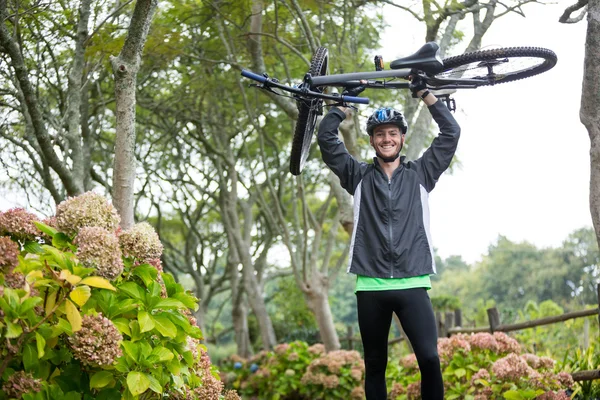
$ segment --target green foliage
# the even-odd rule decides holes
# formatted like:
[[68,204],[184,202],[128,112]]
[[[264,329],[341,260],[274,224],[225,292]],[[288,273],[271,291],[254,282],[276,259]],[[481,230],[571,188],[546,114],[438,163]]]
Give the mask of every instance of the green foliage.
[[199,301],[158,266],[138,262],[133,258],[123,257],[124,272],[111,281],[96,275],[96,269],[83,267],[78,248],[70,238],[53,227],[37,222],[40,242],[24,242],[16,265],[0,264],[0,340],[0,352],[4,360],[0,368],[2,387],[0,398],[21,397],[32,400],[53,399],[144,399],[183,396],[206,399],[202,394],[211,387],[221,391],[216,368],[210,364],[205,347],[199,343],[202,333],[191,316]]
[[315,399],[334,400],[343,398],[360,400],[364,398],[363,382],[364,376],[364,366],[358,352],[341,350],[325,353],[323,344],[317,344],[309,347],[307,343],[298,341],[287,344],[279,344],[273,351],[260,353],[247,360],[234,355],[224,363],[222,369],[226,374],[226,385],[235,389],[244,396],[263,398],[267,393],[272,399],[303,400]]
[[[600,365],[600,340],[597,335],[595,342],[585,350],[579,348],[573,349],[568,353],[565,356],[560,366],[562,370],[569,372],[592,370],[598,369]],[[584,399],[595,399],[600,397],[600,383],[597,379],[593,381],[580,381],[576,382],[576,387],[574,392]]]

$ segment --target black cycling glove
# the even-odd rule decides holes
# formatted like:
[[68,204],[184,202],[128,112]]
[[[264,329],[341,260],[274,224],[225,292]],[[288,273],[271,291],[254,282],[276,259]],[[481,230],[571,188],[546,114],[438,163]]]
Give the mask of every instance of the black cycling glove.
[[412,97],[415,98],[419,97],[417,94],[419,91],[428,89],[426,83],[424,79],[418,75],[412,75],[412,78],[409,84],[409,89],[410,89],[412,93]]

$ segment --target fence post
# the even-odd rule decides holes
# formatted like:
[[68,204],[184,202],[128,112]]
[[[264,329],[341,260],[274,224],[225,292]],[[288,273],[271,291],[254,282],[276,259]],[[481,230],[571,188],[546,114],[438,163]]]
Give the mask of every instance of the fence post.
[[454,316],[455,324],[456,327],[462,327],[462,313],[460,309],[456,309],[454,312]]
[[500,324],[500,319],[498,311],[494,306],[493,308],[487,309],[487,311],[490,327],[490,332],[493,333],[497,330],[496,329]]
[[442,314],[438,311],[436,311],[435,316],[437,325],[438,337],[445,337],[445,333],[444,324],[441,315]]
[[448,330],[454,326],[454,313],[450,312],[446,312],[445,315],[445,337],[449,337],[450,335],[448,332]]
[[348,325],[347,327],[347,331],[348,345],[349,350],[353,350],[353,346],[354,336],[353,327],[352,325]]

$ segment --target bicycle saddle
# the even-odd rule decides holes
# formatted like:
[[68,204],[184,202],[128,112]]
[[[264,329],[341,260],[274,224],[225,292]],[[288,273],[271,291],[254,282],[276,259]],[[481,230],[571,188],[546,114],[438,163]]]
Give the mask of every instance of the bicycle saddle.
[[439,55],[439,47],[437,43],[433,42],[428,42],[419,49],[419,50],[412,55],[394,60],[390,64],[390,69],[414,68],[422,71],[428,74],[435,74],[441,72],[443,69],[443,63]]

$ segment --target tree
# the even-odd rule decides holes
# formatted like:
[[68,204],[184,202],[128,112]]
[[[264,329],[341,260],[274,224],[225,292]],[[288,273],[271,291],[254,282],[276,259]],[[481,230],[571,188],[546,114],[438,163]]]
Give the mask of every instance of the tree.
[[134,206],[135,159],[134,155],[135,137],[136,80],[141,61],[141,55],[148,33],[150,25],[158,0],[137,0],[129,26],[127,37],[120,53],[117,57],[110,57],[115,80],[116,133],[113,181],[113,201],[121,216],[121,227],[126,230],[134,224]]
[[[600,80],[597,76],[600,72],[600,64],[598,60],[600,53],[598,49],[600,37],[600,2],[596,0],[580,0],[575,4],[568,7],[558,21],[562,23],[577,23],[587,15],[587,29],[585,46],[584,67],[580,113],[580,120],[587,130],[590,138],[590,210],[597,240],[600,245],[600,110]],[[571,15],[578,11],[576,17]]]

